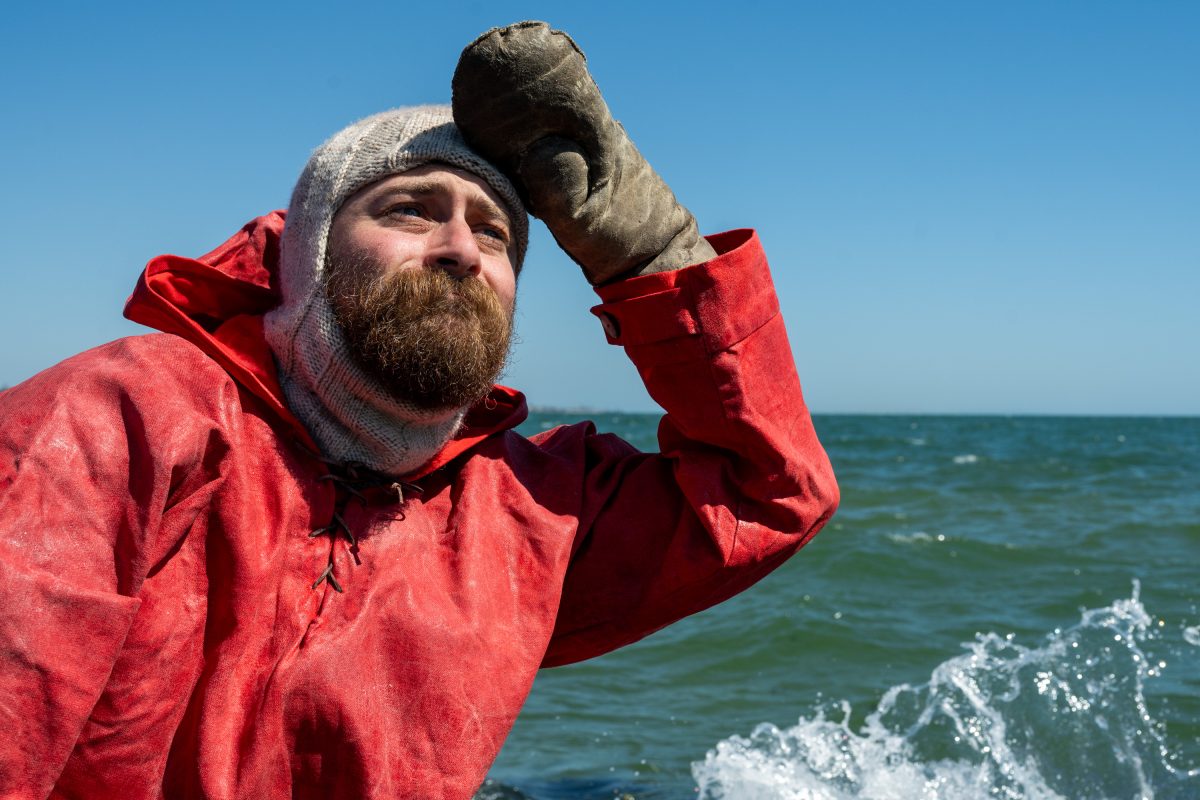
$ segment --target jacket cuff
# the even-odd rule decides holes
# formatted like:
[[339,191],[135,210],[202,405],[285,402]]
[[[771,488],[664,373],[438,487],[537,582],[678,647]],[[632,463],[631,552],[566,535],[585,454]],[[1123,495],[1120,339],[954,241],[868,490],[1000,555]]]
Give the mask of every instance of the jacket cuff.
[[[603,303],[590,309],[600,320],[609,343],[635,349],[656,361],[662,360],[654,355],[665,344],[673,344],[674,355],[666,360],[676,361],[688,351],[701,350],[700,356],[726,350],[752,333],[780,312],[766,260],[758,236],[753,230],[741,229],[706,237],[718,255],[709,261],[674,271],[642,276],[595,288]],[[681,339],[688,340],[693,344],[680,350]]]

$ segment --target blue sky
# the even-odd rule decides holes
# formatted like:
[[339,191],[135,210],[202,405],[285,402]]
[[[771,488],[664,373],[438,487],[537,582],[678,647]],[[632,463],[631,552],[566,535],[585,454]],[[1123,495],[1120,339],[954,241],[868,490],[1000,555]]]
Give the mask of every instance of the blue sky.
[[[120,309],[144,262],[163,251],[195,256],[212,248],[253,216],[283,205],[310,151],[338,128],[385,107],[448,100],[450,77],[460,48],[487,27],[527,18],[545,19],[576,37],[616,115],[707,231],[755,226],[766,245],[808,401],[819,412],[1200,414],[1200,3],[970,2],[721,3],[356,3],[340,12],[331,4],[54,4],[10,10],[0,31],[1,164],[0,385],[14,383],[79,350],[141,330],[120,318]],[[619,349],[609,347],[588,309],[595,296],[538,224],[520,290],[517,349],[505,382],[525,390],[533,404],[648,411],[654,408]]]

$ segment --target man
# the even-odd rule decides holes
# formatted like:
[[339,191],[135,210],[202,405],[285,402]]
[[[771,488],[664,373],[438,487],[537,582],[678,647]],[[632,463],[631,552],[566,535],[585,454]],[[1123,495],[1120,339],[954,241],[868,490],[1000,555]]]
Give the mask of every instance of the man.
[[[836,507],[837,489],[803,403],[764,257],[751,231],[704,238],[609,115],[572,41],[538,22],[486,33],[465,51],[455,78],[454,116],[476,151],[467,146],[444,106],[389,111],[352,125],[317,150],[300,177],[288,211],[255,220],[220,248],[197,260],[166,256],[151,261],[127,305],[127,316],[168,333],[126,339],[81,354],[0,395],[0,719],[0,795],[7,797],[467,798],[478,787],[526,697],[537,669],[585,659],[624,645],[753,584],[812,537]],[[597,287],[607,339],[624,346],[666,414],[660,427],[661,454],[644,454],[584,423],[525,438],[511,431],[527,414],[521,394],[493,384],[506,354],[515,287],[528,236],[523,196]]]

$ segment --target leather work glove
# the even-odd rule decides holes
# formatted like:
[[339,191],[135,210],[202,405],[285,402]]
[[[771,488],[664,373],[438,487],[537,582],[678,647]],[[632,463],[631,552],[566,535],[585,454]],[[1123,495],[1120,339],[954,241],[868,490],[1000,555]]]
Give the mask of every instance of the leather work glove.
[[581,266],[588,280],[596,286],[620,278],[678,269],[712,259],[717,254],[700,235],[693,215],[678,203],[671,190],[643,158],[610,111],[587,70],[585,56],[569,36],[542,22],[529,21],[489,30],[463,50],[452,81],[454,119],[469,145],[509,176],[533,215],[543,220],[562,248]]

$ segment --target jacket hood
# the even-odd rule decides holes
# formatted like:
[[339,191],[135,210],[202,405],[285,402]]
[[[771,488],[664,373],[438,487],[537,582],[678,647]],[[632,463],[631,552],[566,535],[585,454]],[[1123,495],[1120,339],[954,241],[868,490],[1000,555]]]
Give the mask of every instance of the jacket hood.
[[[316,451],[316,445],[286,404],[277,376],[274,358],[263,333],[263,315],[280,302],[279,254],[286,213],[279,210],[253,220],[216,249],[195,259],[171,255],[158,256],[148,263],[125,306],[124,316],[132,321],[185,338],[220,364],[239,385],[266,404],[278,419],[301,436],[306,445]],[[458,433],[432,460],[408,477],[417,478],[441,467],[489,435],[512,428],[524,421],[529,413],[523,393],[497,384],[489,394],[469,410]]]

